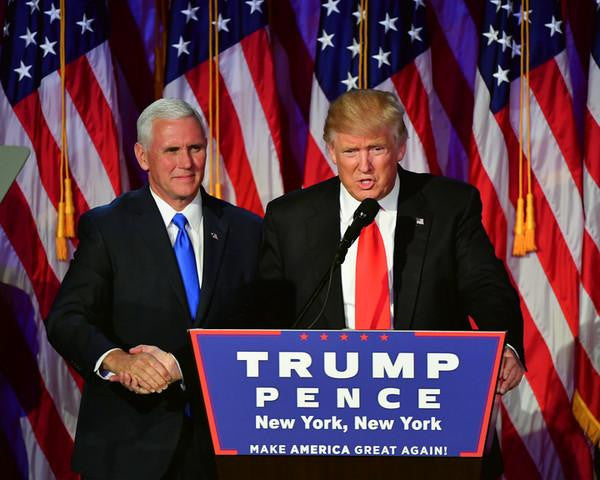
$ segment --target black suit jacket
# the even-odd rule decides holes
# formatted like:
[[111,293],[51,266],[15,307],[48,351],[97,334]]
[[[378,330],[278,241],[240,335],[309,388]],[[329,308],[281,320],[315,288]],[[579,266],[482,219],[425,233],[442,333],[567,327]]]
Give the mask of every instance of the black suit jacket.
[[[413,173],[399,167],[400,188],[395,236],[393,281],[394,301],[394,325],[395,329],[434,330],[470,330],[469,314],[483,330],[508,330],[507,342],[513,346],[523,360],[523,324],[517,295],[509,280],[503,265],[496,257],[481,222],[481,203],[478,191],[472,186],[443,177]],[[259,271],[264,284],[277,293],[276,297],[283,299],[270,314],[272,321],[279,321],[290,326],[331,264],[340,238],[339,194],[340,180],[336,177],[311,187],[285,195],[271,202],[267,207],[264,223]],[[323,315],[314,328],[338,329],[345,327],[340,269],[333,276],[330,294]],[[303,325],[310,323],[322,309],[325,293],[306,314]]]
[[[184,289],[174,253],[160,213],[147,187],[124,194],[108,205],[91,210],[81,217],[79,225],[79,245],[46,323],[49,341],[86,379],[79,414],[73,461],[74,470],[94,477],[111,478],[160,478],[169,465],[181,434],[185,404],[191,403],[195,428],[205,436],[198,443],[202,455],[211,451],[191,348],[186,330],[191,327],[244,327],[242,287],[256,274],[261,224],[260,219],[251,213],[214,198],[202,191],[202,207],[204,231],[202,289],[196,318],[190,318]],[[154,345],[175,355],[182,369],[186,386],[185,391],[176,383],[160,394],[136,395],[119,385],[101,379],[93,371],[98,358],[112,347],[126,350],[138,344]]]

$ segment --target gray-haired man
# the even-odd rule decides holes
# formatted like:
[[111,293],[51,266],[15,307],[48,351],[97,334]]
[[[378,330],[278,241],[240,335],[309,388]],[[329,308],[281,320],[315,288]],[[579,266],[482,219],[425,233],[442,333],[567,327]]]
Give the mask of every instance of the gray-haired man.
[[79,225],[79,246],[46,323],[50,342],[86,380],[81,403],[72,466],[86,478],[211,478],[215,476],[214,461],[191,350],[186,331],[190,327],[239,326],[242,319],[239,290],[255,275],[260,236],[260,219],[252,214],[208,195],[201,187],[206,159],[206,137],[198,113],[182,100],[161,99],[148,106],[138,119],[138,142],[135,146],[135,154],[141,167],[148,172],[148,186],[125,194],[108,205],[93,209],[82,216]]

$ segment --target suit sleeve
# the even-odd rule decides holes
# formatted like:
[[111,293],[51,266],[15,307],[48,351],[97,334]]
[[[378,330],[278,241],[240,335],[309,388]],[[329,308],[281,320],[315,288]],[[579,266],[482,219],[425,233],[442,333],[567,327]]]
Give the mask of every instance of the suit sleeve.
[[472,189],[463,214],[459,221],[456,234],[456,246],[457,274],[461,304],[466,307],[466,313],[471,316],[482,330],[507,330],[507,341],[517,352],[524,365],[525,361],[523,343],[523,323],[518,296],[510,281],[504,265],[496,256],[492,245],[484,229],[481,219],[482,204],[477,189]]
[[119,347],[106,334],[110,329],[112,297],[112,268],[108,251],[101,233],[90,214],[81,216],[78,231],[79,245],[50,312],[45,322],[49,341],[56,350],[73,365],[76,370],[86,378],[93,373],[95,364],[102,354],[111,349]]

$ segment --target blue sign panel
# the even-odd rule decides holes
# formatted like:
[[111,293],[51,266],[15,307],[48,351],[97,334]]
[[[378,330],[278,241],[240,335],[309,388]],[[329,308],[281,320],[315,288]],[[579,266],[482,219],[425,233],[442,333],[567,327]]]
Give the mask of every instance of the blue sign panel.
[[190,330],[216,454],[264,455],[303,455],[482,456],[491,412],[504,341],[504,332],[303,331],[211,330]]

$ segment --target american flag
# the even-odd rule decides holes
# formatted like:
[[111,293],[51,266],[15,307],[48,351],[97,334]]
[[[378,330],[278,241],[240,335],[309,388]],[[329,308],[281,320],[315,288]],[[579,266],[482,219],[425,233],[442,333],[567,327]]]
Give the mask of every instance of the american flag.
[[[518,0],[274,0],[219,0],[213,14],[219,37],[219,162],[224,198],[261,214],[267,202],[287,190],[320,181],[336,173],[321,138],[326,109],[333,98],[359,83],[359,58],[366,59],[367,85],[396,92],[405,109],[410,141],[403,165],[410,170],[440,173],[476,184],[482,194],[484,224],[521,297],[525,321],[526,377],[516,390],[504,396],[498,423],[507,479],[592,479],[591,447],[577,419],[600,441],[600,287],[595,279],[600,264],[600,0],[531,0],[525,15]],[[54,254],[60,149],[59,0],[0,2],[1,143],[30,146],[33,155],[0,206],[0,405],[0,462],[3,478],[70,478],[69,465],[81,384],[76,376],[46,342],[42,322],[67,267]],[[209,1],[201,0],[145,0],[77,1],[66,1],[67,91],[68,142],[78,215],[144,180],[131,156],[137,114],[155,97],[154,80],[164,78],[164,95],[184,98],[209,118]],[[520,59],[522,51],[520,27],[525,20],[530,28],[531,177],[535,208],[537,251],[520,258],[511,256],[518,189]],[[161,46],[167,62],[161,68]]]
[[[282,154],[278,103],[273,62],[269,47],[267,6],[263,0],[231,2],[217,2],[213,20],[209,18],[209,2],[199,2],[196,7],[190,0],[176,0],[171,3],[164,96],[182,98],[202,112],[206,119],[209,115],[211,96],[218,96],[219,117],[212,130],[220,129],[219,148],[221,155],[213,167],[209,164],[205,182],[211,191],[211,183],[222,183],[222,197],[262,216],[269,200],[283,194],[281,168]],[[208,28],[210,20],[219,33],[218,75],[210,86]],[[216,168],[223,173],[222,179],[217,179]]]

